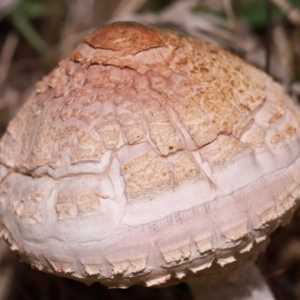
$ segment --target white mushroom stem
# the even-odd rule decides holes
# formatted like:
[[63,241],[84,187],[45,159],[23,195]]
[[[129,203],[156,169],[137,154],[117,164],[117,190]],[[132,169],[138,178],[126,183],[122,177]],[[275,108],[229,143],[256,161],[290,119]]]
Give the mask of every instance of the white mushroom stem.
[[207,281],[201,281],[196,278],[188,280],[188,283],[194,300],[263,300],[275,300],[275,299],[267,283],[254,263],[251,263],[242,270],[237,277],[235,281],[219,282],[208,283]]

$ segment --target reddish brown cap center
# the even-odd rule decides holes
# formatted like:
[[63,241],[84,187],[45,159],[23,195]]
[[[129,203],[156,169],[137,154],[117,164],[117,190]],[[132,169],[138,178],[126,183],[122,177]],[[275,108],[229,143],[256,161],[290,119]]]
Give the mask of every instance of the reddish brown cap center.
[[163,46],[163,41],[162,34],[157,29],[145,26],[141,24],[134,22],[116,22],[103,27],[84,37],[85,42],[95,48],[100,48],[112,50],[117,51],[127,50],[131,49],[130,54],[135,54],[142,51]]

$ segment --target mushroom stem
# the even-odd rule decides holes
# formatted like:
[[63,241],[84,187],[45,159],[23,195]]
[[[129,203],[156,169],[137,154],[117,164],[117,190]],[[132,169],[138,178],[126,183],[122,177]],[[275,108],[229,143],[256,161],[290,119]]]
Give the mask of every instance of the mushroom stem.
[[267,283],[254,263],[251,263],[242,270],[239,274],[235,281],[219,282],[207,283],[207,281],[199,281],[197,278],[191,279],[187,282],[190,288],[194,300],[202,300],[200,299],[212,300],[275,300],[275,299]]

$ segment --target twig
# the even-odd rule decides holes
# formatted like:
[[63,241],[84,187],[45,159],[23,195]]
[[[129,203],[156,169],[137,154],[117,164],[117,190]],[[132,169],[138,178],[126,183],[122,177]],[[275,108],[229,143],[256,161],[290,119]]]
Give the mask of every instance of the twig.
[[273,27],[272,20],[272,11],[273,5],[270,0],[265,0],[266,12],[266,39],[265,50],[266,48],[266,53],[265,60],[266,58],[265,68],[265,72],[269,74],[270,72],[271,53],[272,45],[272,25]]
[[228,0],[222,0],[222,2],[223,8],[226,14],[228,19],[233,27],[234,31],[235,29],[236,31],[238,22],[233,8],[233,4],[232,1]]
[[18,43],[19,39],[18,35],[12,32],[10,32],[7,36],[2,50],[0,56],[0,87],[1,87],[7,76],[8,71],[10,67],[13,56]]
[[291,23],[292,23],[297,26],[298,25],[299,27],[300,23],[300,12],[293,4],[286,0],[271,0],[274,4],[278,6],[285,14]]
[[130,14],[137,11],[139,9],[146,3],[146,0],[121,0],[121,1],[117,7],[116,8],[111,17],[111,19],[119,18],[122,16]]

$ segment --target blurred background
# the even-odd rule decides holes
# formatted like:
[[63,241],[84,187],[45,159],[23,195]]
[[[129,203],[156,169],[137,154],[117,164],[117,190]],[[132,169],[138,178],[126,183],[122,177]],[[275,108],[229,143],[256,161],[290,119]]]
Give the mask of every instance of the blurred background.
[[[300,98],[300,0],[151,0],[0,0],[0,136],[2,135],[9,121],[29,95],[37,81],[54,67],[60,59],[68,56],[77,43],[81,40],[83,35],[106,23],[119,20],[133,20],[157,26],[172,28],[193,36],[201,38],[237,54],[247,61],[266,71],[282,84],[295,101],[299,102]],[[125,290],[110,290],[98,284],[87,287],[80,283],[55,277],[33,270],[28,266],[18,262],[17,258],[10,252],[4,242],[0,240],[0,300],[15,300],[56,299],[60,300],[93,299],[143,299],[172,300],[193,299],[185,283],[165,289],[135,287]],[[300,299],[300,211],[298,211],[289,226],[277,230],[273,235],[272,240],[266,252],[259,257],[258,264],[264,276],[268,281],[278,300],[289,300]]]

